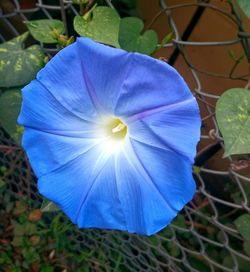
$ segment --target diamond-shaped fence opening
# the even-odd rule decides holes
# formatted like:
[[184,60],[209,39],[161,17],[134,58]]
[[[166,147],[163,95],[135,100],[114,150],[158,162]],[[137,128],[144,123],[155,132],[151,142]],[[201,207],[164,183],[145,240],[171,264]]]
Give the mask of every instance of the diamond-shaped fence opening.
[[[218,93],[206,89],[203,76],[207,75],[210,80],[218,79],[226,81],[240,80],[247,82],[248,78],[247,74],[234,76],[235,67],[223,74],[210,72],[194,63],[189,56],[191,51],[202,52],[204,46],[208,53],[210,48],[224,49],[228,52],[228,46],[247,42],[244,37],[237,37],[238,26],[234,28],[236,39],[220,41],[193,42],[189,40],[192,31],[202,19],[203,14],[207,9],[211,13],[226,17],[229,25],[236,21],[229,10],[225,10],[216,5],[219,1],[180,1],[175,5],[167,3],[174,1],[162,0],[158,2],[161,9],[155,20],[165,15],[167,27],[173,32],[174,39],[164,47],[172,51],[169,57],[169,63],[175,65],[177,57],[181,59],[183,65],[182,70],[192,78],[193,92],[200,105],[203,123],[201,140],[194,170],[195,177],[197,184],[197,192],[192,202],[187,205],[172,224],[158,234],[151,237],[138,236],[122,232],[99,230],[72,230],[68,235],[72,242],[72,248],[76,253],[83,250],[92,252],[89,262],[92,271],[223,271],[249,271],[250,259],[244,246],[247,241],[241,235],[233,222],[237,217],[250,211],[250,180],[249,167],[241,170],[239,166],[243,162],[247,164],[249,158],[245,156],[238,156],[222,160],[224,145],[214,115],[216,102],[219,97]],[[72,32],[72,26],[69,18],[78,14],[78,8],[69,0],[51,1],[39,0],[31,2],[30,6],[24,7],[19,4],[23,1],[12,0],[14,1],[2,1],[0,8],[0,40],[3,42],[26,31],[23,22],[35,18],[58,18],[63,21],[68,33]],[[21,148],[20,149],[2,128],[0,134],[0,165],[7,167],[3,177],[7,182],[9,191],[13,193],[22,193],[26,195],[36,203],[40,203],[41,199],[37,193],[35,177],[27,160]],[[197,9],[191,19],[191,23],[181,35],[173,14],[174,10],[178,10],[193,7]],[[43,45],[45,51],[49,56],[57,52],[56,48]],[[105,1],[108,6],[113,7],[111,1]]]

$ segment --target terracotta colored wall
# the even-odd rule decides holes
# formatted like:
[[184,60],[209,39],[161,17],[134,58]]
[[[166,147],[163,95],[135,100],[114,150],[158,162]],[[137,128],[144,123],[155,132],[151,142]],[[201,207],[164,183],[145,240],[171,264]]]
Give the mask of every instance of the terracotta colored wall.
[[[218,46],[185,46],[185,51],[192,64],[197,68],[211,72],[223,74],[228,74],[234,62],[232,60],[229,56],[229,50],[234,50],[238,56],[242,53],[241,45]],[[194,41],[198,42],[207,41],[221,41],[237,39],[237,27],[230,19],[211,9],[206,9],[191,35],[188,41]],[[220,94],[228,88],[239,86],[244,86],[244,82],[240,81],[221,79],[200,74],[199,75],[203,86],[206,91],[212,94]],[[182,34],[193,15],[197,7],[186,7],[173,10],[172,13],[173,17],[180,32]],[[146,26],[152,19],[156,13],[160,11],[158,1],[142,0],[138,0],[138,6],[145,20]],[[153,26],[159,35],[160,39],[162,39],[166,33],[170,32],[170,30],[166,16],[162,15]],[[174,65],[188,82],[191,88],[195,87],[194,83],[182,58],[180,56]],[[227,1],[212,0],[209,4],[213,4],[226,11],[230,12],[229,6],[225,2]],[[243,61],[236,71],[236,75],[248,74],[248,66],[246,61]],[[187,3],[195,3],[198,1],[174,0],[166,0],[165,2],[169,5],[173,5]],[[162,56],[168,59],[172,52],[172,49],[161,49],[155,56]],[[249,32],[250,30],[250,21],[242,14],[243,20]]]

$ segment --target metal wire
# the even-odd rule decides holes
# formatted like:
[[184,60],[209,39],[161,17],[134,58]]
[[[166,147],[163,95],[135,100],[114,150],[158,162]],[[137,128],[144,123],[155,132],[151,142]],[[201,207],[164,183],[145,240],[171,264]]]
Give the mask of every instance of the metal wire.
[[[208,163],[203,163],[194,174],[197,182],[197,192],[193,201],[183,209],[182,214],[184,221],[180,224],[174,223],[157,235],[150,237],[131,235],[122,232],[98,230],[76,230],[70,234],[74,242],[72,246],[77,250],[83,248],[97,251],[101,249],[109,261],[104,263],[97,259],[100,271],[176,271],[203,271],[196,263],[202,263],[211,271],[242,271],[239,264],[243,260],[250,263],[250,257],[244,252],[243,247],[244,240],[233,224],[225,223],[225,219],[229,214],[250,213],[249,197],[245,189],[246,184],[250,184],[249,176],[237,170],[237,162],[230,157],[227,161],[227,167],[221,170],[211,168]],[[200,105],[204,109],[202,117],[204,128],[202,132],[201,143],[208,148],[211,144],[218,144],[223,153],[224,147],[214,115],[215,103],[219,96],[207,91],[201,82],[200,78],[203,73],[208,74],[211,78],[220,77],[227,79],[239,79],[243,81],[247,80],[245,75],[236,77],[227,74],[221,75],[197,69],[188,58],[186,52],[188,48],[204,46],[211,47],[221,47],[241,43],[242,37],[233,40],[197,42],[183,40],[172,14],[172,10],[184,8],[188,6],[203,6],[232,19],[230,23],[238,24],[231,14],[207,3],[190,3],[168,6],[167,1],[161,0],[160,4],[162,9],[160,16],[164,15],[168,19],[169,25],[175,37],[173,41],[164,47],[171,48],[178,48],[180,56],[185,62],[196,85],[193,91]],[[8,137],[4,131],[0,129],[0,164],[7,167],[5,178],[8,182],[10,192],[23,192],[36,202],[41,201],[36,189],[36,180],[22,150]],[[59,0],[57,4],[44,4],[44,0],[38,0],[35,8],[21,9],[18,0],[13,0],[13,9],[7,12],[0,10],[0,22],[14,36],[21,34],[11,19],[18,15],[23,20],[29,20],[30,14],[39,13],[42,18],[52,18],[56,16],[63,21],[68,34],[67,16],[74,16],[77,12],[77,7],[70,1]],[[227,187],[238,195],[239,200],[235,200],[231,197],[227,197],[227,193],[219,194],[211,188],[211,181],[221,187]],[[219,252],[229,257],[232,263],[231,265],[224,263],[222,256],[214,256]],[[56,48],[48,48],[43,44],[45,52],[52,54],[56,52]],[[0,34],[0,41],[5,42],[4,32]],[[114,8],[112,1],[106,1],[107,5]],[[220,157],[216,156],[215,160],[218,165],[220,164]],[[119,265],[117,268],[117,259],[121,255]]]

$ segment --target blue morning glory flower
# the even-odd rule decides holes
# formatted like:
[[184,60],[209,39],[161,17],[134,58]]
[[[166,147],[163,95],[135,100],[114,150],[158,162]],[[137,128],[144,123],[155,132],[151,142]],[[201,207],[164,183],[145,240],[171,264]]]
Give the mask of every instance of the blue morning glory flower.
[[141,54],[128,52],[97,43],[87,38],[79,38],[75,43],[60,51],[38,74],[36,78],[22,90],[23,102],[18,121],[25,129],[22,142],[38,180],[38,188],[40,193],[57,204],[75,224],[82,228],[99,228],[125,230],[129,232],[150,235],[155,233],[167,225],[193,196],[195,189],[192,173],[192,165],[195,154],[197,142],[200,136],[200,118],[197,103],[184,81],[174,68],[163,62]]

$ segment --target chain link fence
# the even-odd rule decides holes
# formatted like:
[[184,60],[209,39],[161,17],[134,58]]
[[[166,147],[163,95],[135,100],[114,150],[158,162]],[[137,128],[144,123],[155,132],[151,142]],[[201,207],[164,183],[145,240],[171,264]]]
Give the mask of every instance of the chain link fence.
[[[222,41],[194,42],[188,41],[188,33],[181,35],[172,13],[174,9],[182,9],[193,6],[197,9],[192,19],[194,29],[196,20],[202,20],[204,10],[208,9],[228,18],[228,23],[238,24],[231,14],[208,1],[201,1],[182,4],[169,5],[167,0],[158,1],[161,9],[154,19],[155,22],[160,16],[165,16],[175,39],[164,47],[173,48],[173,52],[169,59],[169,63],[173,65],[177,57],[182,58],[196,85],[192,90],[200,105],[203,123],[201,140],[199,150],[194,168],[194,173],[197,184],[197,192],[192,202],[187,205],[172,224],[158,234],[151,237],[138,236],[116,231],[94,230],[79,230],[75,229],[68,234],[72,240],[72,248],[77,252],[86,249],[93,252],[90,262],[91,271],[168,271],[172,272],[187,271],[249,271],[250,263],[250,258],[244,249],[244,240],[233,223],[238,216],[250,212],[250,191],[249,156],[236,156],[223,161],[222,167],[223,142],[219,132],[214,114],[216,101],[220,96],[206,90],[200,77],[205,74],[212,78],[233,79],[247,81],[247,75],[233,76],[234,66],[229,73],[217,74],[196,68],[190,61],[186,52],[191,48],[198,50],[202,47],[223,47],[247,42],[241,36],[237,37],[233,40]],[[35,6],[24,8],[20,6],[21,1],[14,0],[12,1],[3,1],[0,6],[0,24],[1,28],[0,37],[1,42],[20,34],[26,29],[21,21],[43,18],[58,18],[64,22],[68,34],[72,32],[71,18],[79,13],[77,7],[67,0],[53,1],[37,0]],[[27,195],[36,203],[40,203],[41,199],[36,188],[36,180],[28,162],[21,148],[1,129],[0,136],[0,164],[8,168],[3,177],[8,181],[8,189],[14,193],[23,193]],[[49,55],[56,53],[57,48],[44,46],[45,52]],[[111,1],[106,1],[106,4],[113,8]],[[213,159],[213,164],[209,163]]]

